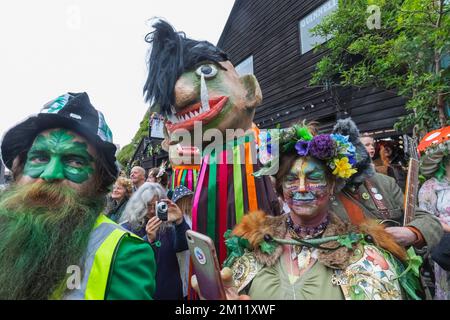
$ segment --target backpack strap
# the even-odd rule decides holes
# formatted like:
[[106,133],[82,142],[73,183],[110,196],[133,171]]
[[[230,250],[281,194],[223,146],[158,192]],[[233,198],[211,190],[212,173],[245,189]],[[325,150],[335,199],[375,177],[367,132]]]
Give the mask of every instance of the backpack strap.
[[357,202],[350,199],[347,195],[342,192],[338,195],[338,197],[342,203],[350,220],[352,224],[357,225],[361,224],[364,220],[365,218],[362,207],[361,206],[357,204]]
[[383,196],[379,193],[373,182],[369,179],[366,179],[364,183],[366,188],[369,192],[369,193],[377,208],[379,213],[383,216],[384,219],[390,219],[390,216],[389,211],[383,200]]

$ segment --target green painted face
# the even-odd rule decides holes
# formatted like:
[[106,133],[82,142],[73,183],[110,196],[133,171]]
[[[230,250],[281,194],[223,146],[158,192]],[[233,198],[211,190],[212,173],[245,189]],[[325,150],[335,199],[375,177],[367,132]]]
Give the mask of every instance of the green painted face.
[[29,176],[36,179],[40,178],[47,181],[66,179],[78,184],[82,183],[89,179],[93,172],[93,158],[88,152],[86,143],[75,141],[75,136],[70,134],[67,130],[61,129],[51,131],[48,135],[38,135],[27,154],[27,159],[24,168],[24,175]]
[[[193,130],[195,122],[202,122],[203,131],[214,128],[224,133],[226,129],[241,129],[246,130],[251,128],[252,121],[256,106],[260,104],[262,98],[259,84],[254,76],[248,75],[240,77],[231,63],[227,61],[216,63],[204,61],[191,70],[184,72],[178,79],[175,85],[174,93],[175,97],[173,113],[166,124],[169,134],[178,129]],[[202,92],[204,100],[208,99],[208,106],[202,106]]]

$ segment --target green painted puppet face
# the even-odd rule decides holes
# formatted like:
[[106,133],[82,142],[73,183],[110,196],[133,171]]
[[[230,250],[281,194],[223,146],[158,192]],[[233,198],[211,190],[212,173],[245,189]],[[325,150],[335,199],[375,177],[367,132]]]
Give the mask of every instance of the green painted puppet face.
[[[256,78],[252,75],[239,76],[231,63],[227,61],[216,63],[204,61],[191,70],[184,73],[180,76],[175,85],[175,103],[173,113],[166,124],[169,134],[179,129],[193,130],[195,121],[202,122],[203,130],[216,128],[224,133],[226,129],[250,129],[256,107],[261,103],[262,97],[260,88]],[[208,106],[202,104],[202,90],[204,95],[204,100],[208,102]],[[202,77],[204,82],[202,89]]]
[[330,184],[327,180],[326,171],[327,170],[323,163],[311,157],[303,158],[303,157],[296,160],[284,180],[282,185],[284,198],[293,213],[304,218],[312,218],[323,211],[328,205],[330,198],[332,188]]
[[91,178],[94,171],[94,151],[82,137],[72,132],[65,129],[53,129],[42,132],[37,136],[28,152],[23,174],[34,179],[41,179],[46,181],[63,180],[68,180],[76,184],[81,184],[87,181]]

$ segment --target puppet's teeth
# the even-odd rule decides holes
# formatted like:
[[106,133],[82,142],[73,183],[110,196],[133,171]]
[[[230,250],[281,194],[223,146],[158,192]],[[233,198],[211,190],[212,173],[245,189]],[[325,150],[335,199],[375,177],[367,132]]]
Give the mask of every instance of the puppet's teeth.
[[193,111],[191,112],[190,113],[190,117],[192,118],[196,116],[195,112]]

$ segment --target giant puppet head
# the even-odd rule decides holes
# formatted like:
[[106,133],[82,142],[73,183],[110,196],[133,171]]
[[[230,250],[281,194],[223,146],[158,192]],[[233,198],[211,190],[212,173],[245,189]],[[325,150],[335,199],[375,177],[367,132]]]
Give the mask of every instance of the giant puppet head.
[[227,129],[251,129],[252,122],[256,107],[261,103],[262,97],[260,88],[256,78],[252,75],[239,76],[224,52],[207,41],[198,41],[187,38],[183,32],[176,32],[171,25],[164,21],[158,19],[153,25],[155,30],[146,36],[146,41],[152,44],[148,63],[149,73],[144,88],[145,99],[150,103],[153,110],[162,114],[167,118],[166,127],[170,136],[177,129],[193,130],[195,121],[201,122],[203,131],[212,128],[216,128],[223,132]]

